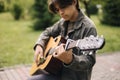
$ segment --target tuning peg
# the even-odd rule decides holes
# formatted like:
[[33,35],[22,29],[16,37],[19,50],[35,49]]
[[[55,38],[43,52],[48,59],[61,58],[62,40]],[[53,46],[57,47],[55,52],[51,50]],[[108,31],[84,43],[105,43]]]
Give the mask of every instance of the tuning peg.
[[97,37],[96,41],[98,42],[99,40]]
[[94,37],[94,35],[90,35],[90,37]]

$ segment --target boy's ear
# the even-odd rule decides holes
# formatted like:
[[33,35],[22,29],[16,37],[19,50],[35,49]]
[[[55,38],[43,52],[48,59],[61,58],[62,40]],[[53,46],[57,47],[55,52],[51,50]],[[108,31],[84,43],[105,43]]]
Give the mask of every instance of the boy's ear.
[[76,6],[77,2],[76,0],[73,0],[73,2]]

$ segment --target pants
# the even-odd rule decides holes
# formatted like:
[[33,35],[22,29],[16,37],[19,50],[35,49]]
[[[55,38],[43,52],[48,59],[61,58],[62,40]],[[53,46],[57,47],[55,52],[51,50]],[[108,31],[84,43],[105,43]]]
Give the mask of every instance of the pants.
[[38,75],[35,75],[28,78],[28,80],[60,80],[60,76],[57,76],[49,74],[42,74]]

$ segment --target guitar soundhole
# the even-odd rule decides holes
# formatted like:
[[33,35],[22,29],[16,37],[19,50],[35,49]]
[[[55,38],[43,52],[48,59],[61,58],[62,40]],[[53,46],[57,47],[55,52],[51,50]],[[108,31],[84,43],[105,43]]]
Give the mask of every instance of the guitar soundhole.
[[63,36],[60,41],[62,43],[66,43],[67,41]]

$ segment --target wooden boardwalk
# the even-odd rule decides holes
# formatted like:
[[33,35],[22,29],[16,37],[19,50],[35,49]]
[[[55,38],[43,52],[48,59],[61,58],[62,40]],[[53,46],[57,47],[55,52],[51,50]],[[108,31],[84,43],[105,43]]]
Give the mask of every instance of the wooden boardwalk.
[[30,65],[20,65],[18,66],[6,68],[1,68],[0,71],[0,80],[28,80],[26,79],[30,76],[29,73]]

